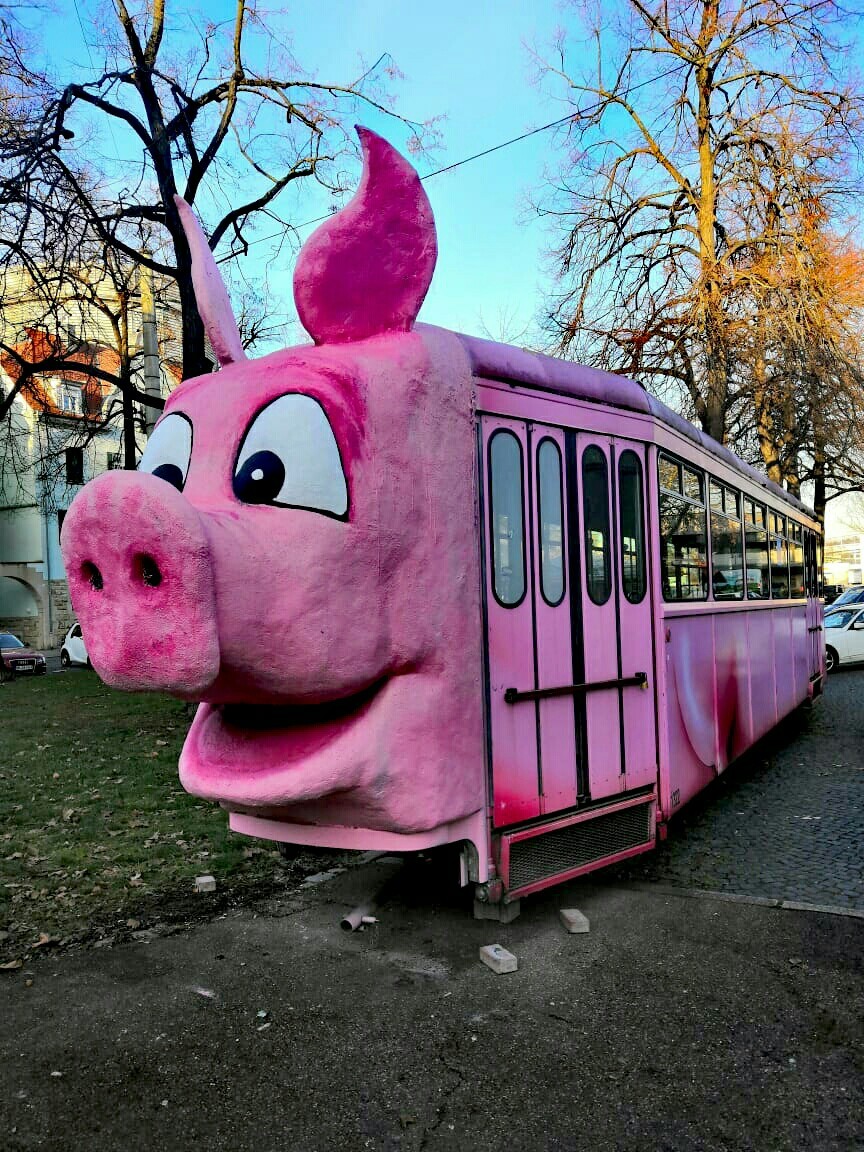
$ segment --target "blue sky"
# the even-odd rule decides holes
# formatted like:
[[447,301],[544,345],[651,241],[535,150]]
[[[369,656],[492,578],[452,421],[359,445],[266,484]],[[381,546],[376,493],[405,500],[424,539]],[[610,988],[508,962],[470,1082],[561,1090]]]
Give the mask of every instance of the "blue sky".
[[[270,22],[290,35],[296,57],[304,68],[343,82],[359,74],[361,58],[367,65],[388,52],[405,77],[392,85],[399,113],[420,121],[441,115],[444,146],[431,157],[420,157],[416,166],[424,173],[449,164],[561,116],[563,105],[545,99],[532,79],[534,71],[525,44],[549,45],[562,14],[557,0],[443,0],[435,6],[392,0],[342,0],[324,5],[294,4]],[[533,321],[541,304],[542,254],[546,239],[541,222],[526,207],[526,198],[540,186],[544,165],[552,161],[552,133],[544,133],[428,181],[427,188],[436,215],[439,241],[439,265],[420,319],[476,334],[485,325],[493,335],[514,338]],[[78,0],[78,14],[71,0],[61,0],[58,17],[47,26],[45,48],[55,71],[76,79],[101,63],[98,34],[94,29],[95,5]],[[290,312],[293,253],[285,247],[267,271],[275,311]],[[269,245],[254,245],[242,271],[253,283],[263,272]],[[290,213],[298,222],[320,214],[322,201],[308,191]],[[393,122],[364,114],[362,120],[403,146],[406,134]],[[210,20],[232,19],[233,0],[217,0],[202,7]],[[106,152],[124,147],[122,126],[101,142]],[[169,1],[169,17],[185,25],[181,12],[192,6]],[[81,24],[87,31],[89,53],[82,40]]]

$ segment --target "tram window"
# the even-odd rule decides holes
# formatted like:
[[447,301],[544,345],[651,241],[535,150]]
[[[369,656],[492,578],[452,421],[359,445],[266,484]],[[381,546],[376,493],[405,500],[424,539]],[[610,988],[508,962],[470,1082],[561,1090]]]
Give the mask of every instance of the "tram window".
[[[683,471],[690,476],[689,491],[699,491],[698,502],[668,491],[660,491],[660,511],[661,581],[664,601],[703,600],[707,598],[707,528],[701,475],[683,466]],[[661,455],[658,462],[662,486],[664,465],[675,463]]]
[[817,594],[819,598],[824,598],[824,535],[820,534],[817,539]]
[[[771,550],[771,576],[772,598],[777,599],[789,599],[789,588],[788,545],[786,539],[772,532],[770,540]],[[772,514],[772,519],[782,520],[782,518],[775,518]]]
[[805,595],[809,598],[814,596],[814,536],[810,529],[804,528],[804,555],[805,577]]
[[703,486],[703,479],[701,474],[685,466],[683,468],[683,494],[689,498],[700,503],[704,501]]
[[601,605],[607,601],[611,592],[611,575],[609,529],[608,486],[608,473],[606,457],[602,450],[595,446],[588,446],[584,452],[582,462],[582,484],[585,549],[586,586],[590,599],[596,604]]
[[803,538],[803,529],[801,525],[790,521],[789,526],[790,535],[789,550],[789,563],[790,597],[797,599],[802,599],[806,597],[805,582]]
[[766,528],[766,512],[765,507],[745,498],[745,549],[747,598],[752,599],[770,599],[770,576],[768,534]]
[[525,593],[524,526],[522,450],[519,440],[509,431],[496,431],[489,441],[490,500],[490,518],[493,564],[493,591],[496,598],[503,606],[513,606],[520,603]]
[[552,606],[557,606],[563,600],[565,588],[563,548],[563,516],[561,455],[557,443],[549,437],[540,442],[537,456],[539,519],[540,576],[541,590],[544,600]]
[[641,462],[633,451],[623,451],[618,464],[619,482],[621,570],[622,589],[626,598],[630,603],[640,603],[646,591],[644,529],[644,507]]
[[740,520],[737,516],[738,506],[738,494],[712,479],[710,483],[712,561],[712,587],[714,600],[738,600],[744,597],[744,562]]
[[660,487],[669,491],[680,493],[682,489],[681,478],[681,464],[661,454],[658,461],[658,475]]

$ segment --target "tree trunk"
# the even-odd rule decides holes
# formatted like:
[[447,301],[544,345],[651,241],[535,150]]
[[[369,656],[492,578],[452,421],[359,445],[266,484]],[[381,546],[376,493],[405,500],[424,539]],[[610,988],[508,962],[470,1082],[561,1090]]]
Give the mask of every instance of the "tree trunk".
[[698,106],[696,122],[700,178],[698,210],[698,225],[701,274],[698,288],[704,345],[706,380],[706,404],[702,422],[703,430],[720,444],[725,442],[728,399],[728,378],[719,265],[717,258],[716,226],[717,194],[711,133],[711,99],[713,88],[713,71],[707,61],[710,45],[717,31],[719,0],[703,0],[702,21],[699,40],[704,56],[695,69],[698,95]]

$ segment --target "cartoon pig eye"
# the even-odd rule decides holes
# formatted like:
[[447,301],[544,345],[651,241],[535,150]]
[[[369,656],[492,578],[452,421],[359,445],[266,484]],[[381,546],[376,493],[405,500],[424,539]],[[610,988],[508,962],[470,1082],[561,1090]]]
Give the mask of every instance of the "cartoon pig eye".
[[138,467],[140,471],[148,472],[166,481],[182,492],[189,467],[192,447],[192,424],[186,416],[178,413],[172,413],[162,418],[156,426],[148,442]]
[[343,519],[348,512],[348,492],[340,455],[331,426],[321,405],[311,397],[300,394],[287,394],[272,402],[255,417],[245,434],[238,457],[233,480],[234,495],[245,503],[305,508]]

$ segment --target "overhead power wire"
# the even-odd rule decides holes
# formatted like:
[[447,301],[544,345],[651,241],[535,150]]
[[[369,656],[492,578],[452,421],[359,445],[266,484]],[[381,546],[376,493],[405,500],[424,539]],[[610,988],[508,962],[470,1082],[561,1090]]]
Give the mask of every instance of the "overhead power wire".
[[[420,176],[421,183],[521,142],[526,139],[564,124],[577,118],[592,114],[603,107],[604,101],[599,101],[594,105],[588,107],[527,131],[517,136],[461,159],[455,162]],[[686,62],[676,66],[657,76],[649,78],[630,88],[630,93],[671,76],[690,65]],[[334,213],[330,212],[294,226],[285,226],[296,232],[331,218]],[[283,235],[285,229],[276,232],[253,238],[246,242],[246,247],[273,239]],[[232,252],[218,259],[215,263],[220,264],[234,258],[238,253]]]

